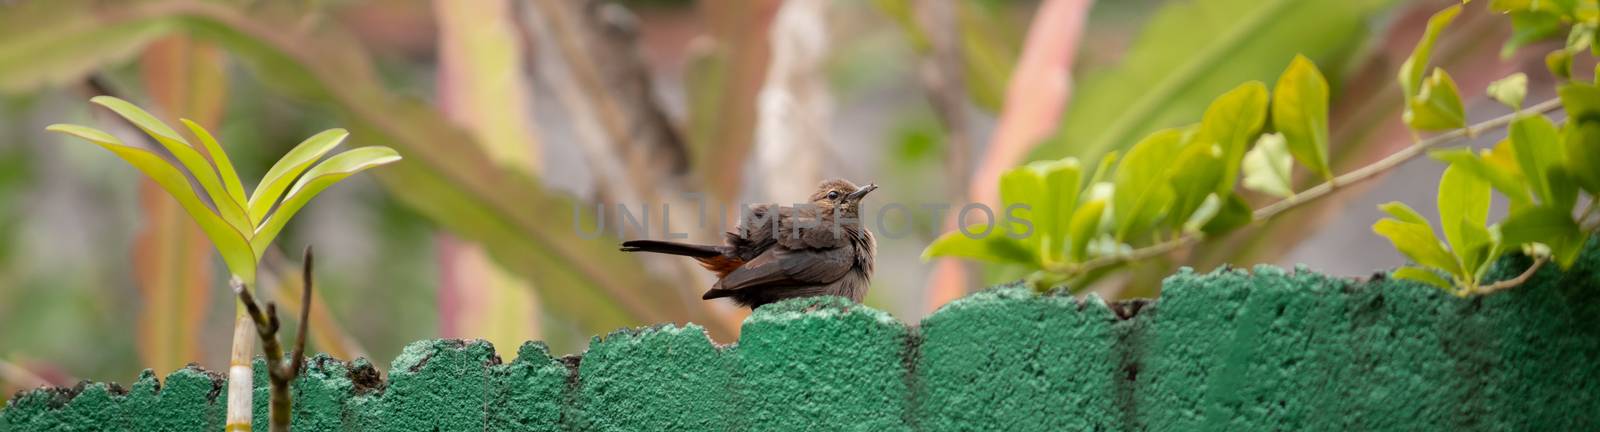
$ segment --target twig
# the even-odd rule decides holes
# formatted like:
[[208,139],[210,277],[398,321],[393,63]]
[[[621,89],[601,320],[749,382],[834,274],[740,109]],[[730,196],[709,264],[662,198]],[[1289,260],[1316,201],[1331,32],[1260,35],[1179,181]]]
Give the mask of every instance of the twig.
[[264,311],[257,303],[246,285],[237,278],[231,279],[230,284],[255,325],[266,359],[266,367],[270,383],[269,431],[278,432],[288,432],[292,417],[292,398],[289,387],[303,367],[308,314],[312,289],[311,276],[313,268],[311,247],[305,249],[305,265],[303,275],[302,307],[298,332],[293,359],[287,362],[277,336],[280,324],[275,303],[268,302]]
[[1525,283],[1548,261],[1548,257],[1541,256],[1535,259],[1531,266],[1516,277],[1511,279],[1499,281],[1489,285],[1478,287],[1474,294],[1484,295],[1519,286]]
[[313,275],[313,253],[311,245],[307,245],[303,253],[303,259],[304,267],[302,275],[302,300],[294,353],[290,366],[291,376],[298,376],[303,370],[305,358],[305,347],[309,325],[309,312],[312,305]]
[[[1550,111],[1560,106],[1559,99],[1551,99],[1517,112],[1511,113],[1463,128],[1453,130],[1420,140],[1375,162],[1311,187],[1287,198],[1274,202],[1252,212],[1252,222],[1266,220],[1337,191],[1344,187],[1371,179],[1423,154],[1426,150],[1464,138],[1476,137],[1487,131],[1506,126],[1521,116],[1538,114]],[[1065,263],[1046,270],[1075,274],[1082,274],[1098,269],[1162,255],[1197,242],[1203,238],[1203,233],[1196,232],[1183,235],[1178,238],[1144,247],[1122,254],[1102,256],[1079,263]]]

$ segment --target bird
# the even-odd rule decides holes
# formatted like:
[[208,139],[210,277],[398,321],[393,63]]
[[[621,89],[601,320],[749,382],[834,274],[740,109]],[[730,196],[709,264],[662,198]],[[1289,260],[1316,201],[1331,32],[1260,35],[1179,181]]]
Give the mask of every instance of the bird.
[[805,205],[786,207],[770,204],[748,206],[737,230],[726,232],[721,245],[704,245],[655,240],[632,240],[623,242],[619,249],[626,252],[648,252],[691,257],[717,276],[717,282],[702,296],[703,300],[726,298],[752,310],[784,299],[827,295],[842,296],[860,304],[866,294],[874,267],[875,237],[860,221],[862,199],[879,187],[875,183],[859,187],[847,180],[831,179],[820,183]]

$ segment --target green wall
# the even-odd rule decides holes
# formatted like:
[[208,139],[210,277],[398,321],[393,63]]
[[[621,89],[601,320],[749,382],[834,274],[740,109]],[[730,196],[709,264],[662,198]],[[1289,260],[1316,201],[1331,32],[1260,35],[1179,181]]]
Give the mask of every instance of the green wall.
[[[1593,246],[1573,269],[1544,269],[1528,284],[1506,293],[1471,299],[1454,298],[1434,289],[1377,275],[1366,282],[1267,267],[1200,274],[1184,271],[1167,279],[1160,301],[1109,306],[1095,297],[1040,296],[1016,287],[997,287],[954,302],[911,328],[884,313],[834,298],[791,301],[764,308],[747,320],[737,345],[717,346],[695,325],[622,330],[594,340],[583,357],[552,358],[538,342],[523,345],[512,363],[502,363],[494,348],[481,341],[425,340],[408,346],[382,381],[366,360],[347,363],[319,355],[296,383],[296,429],[408,431],[690,430],[1043,431],[1070,430],[1600,430],[1600,253]],[[48,430],[221,430],[224,401],[222,376],[187,368],[158,381],[148,371],[130,386],[98,384],[21,393],[0,414],[0,432]],[[257,419],[265,419],[266,391],[258,361]],[[1527,263],[1511,257],[1495,272],[1503,278]]]

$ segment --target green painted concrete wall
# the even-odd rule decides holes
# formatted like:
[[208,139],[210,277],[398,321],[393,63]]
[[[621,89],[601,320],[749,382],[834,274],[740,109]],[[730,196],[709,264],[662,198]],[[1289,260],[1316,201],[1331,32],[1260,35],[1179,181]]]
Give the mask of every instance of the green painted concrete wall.
[[[746,321],[738,345],[715,346],[697,325],[621,330],[594,340],[582,357],[552,358],[538,342],[523,345],[511,363],[503,363],[491,345],[478,341],[425,340],[408,346],[382,380],[369,362],[316,357],[296,384],[296,430],[458,431],[817,430],[911,431],[1204,430],[1600,430],[1600,248],[1592,247],[1574,268],[1564,272],[1547,269],[1513,292],[1462,300],[1434,289],[1377,276],[1366,282],[1267,267],[1171,276],[1158,302],[1108,305],[1098,299],[1039,295],[1014,287],[993,288],[952,303],[912,328],[883,313],[838,299],[796,300],[764,308]],[[159,381],[148,371],[130,386],[99,384],[19,393],[0,414],[0,432],[56,430],[220,431],[225,394],[222,376],[190,367]],[[265,419],[266,383],[257,381],[257,419]],[[1526,262],[1512,257],[1498,271],[1502,277]]]

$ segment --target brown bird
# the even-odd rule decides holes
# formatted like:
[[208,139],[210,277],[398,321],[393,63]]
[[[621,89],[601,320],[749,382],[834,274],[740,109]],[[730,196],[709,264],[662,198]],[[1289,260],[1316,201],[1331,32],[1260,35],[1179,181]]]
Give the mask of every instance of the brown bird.
[[836,294],[860,303],[867,290],[874,265],[875,239],[860,221],[860,203],[865,196],[877,188],[873,183],[862,187],[841,179],[822,181],[806,206],[784,207],[769,204],[749,207],[736,232],[727,232],[722,245],[701,245],[651,240],[633,240],[622,243],[621,250],[631,252],[651,252],[692,257],[707,269],[717,274],[718,280],[702,299],[729,297],[739,304],[754,309],[783,299]]

